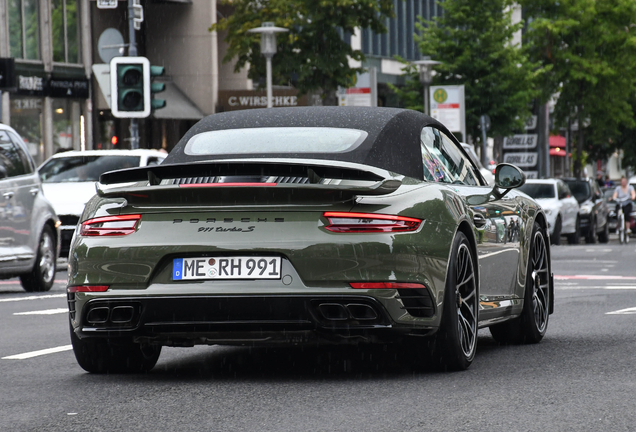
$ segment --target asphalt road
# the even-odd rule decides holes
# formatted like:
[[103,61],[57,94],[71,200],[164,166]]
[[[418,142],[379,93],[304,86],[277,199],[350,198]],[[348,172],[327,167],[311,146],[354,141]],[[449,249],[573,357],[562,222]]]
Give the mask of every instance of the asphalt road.
[[70,348],[65,297],[64,271],[57,274],[59,281],[49,293],[30,295],[23,292],[16,281],[0,281],[0,431],[443,431],[636,431],[636,330],[636,242],[621,247],[614,239],[607,245],[553,246],[553,268],[556,280],[556,310],[542,344],[526,346],[497,346],[486,330],[481,330],[477,358],[468,371],[456,373],[436,372],[419,367],[407,351],[386,347],[310,349],[258,349],[223,347],[165,348],[156,367],[145,375],[98,376],[85,373],[77,364]]

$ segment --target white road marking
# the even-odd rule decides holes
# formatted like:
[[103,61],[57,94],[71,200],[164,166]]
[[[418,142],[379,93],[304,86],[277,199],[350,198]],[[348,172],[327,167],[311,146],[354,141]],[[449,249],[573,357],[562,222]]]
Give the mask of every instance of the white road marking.
[[612,252],[612,249],[598,249],[594,248],[596,249],[585,249],[585,252],[592,252],[596,253],[601,252]]
[[607,315],[622,314],[636,314],[636,307],[631,307],[633,308],[628,308],[606,313]]
[[[19,281],[0,281],[0,285],[21,285],[21,282]],[[67,280],[54,280],[54,283],[57,284],[66,284],[67,282]]]
[[51,315],[56,314],[67,313],[68,312],[68,308],[56,308],[58,309],[52,309],[35,311],[23,312],[15,313],[12,315]]
[[72,349],[72,344],[63,346],[52,348],[20,354],[4,357],[3,356],[2,360],[20,360],[27,359],[39,356],[61,352],[68,351]]
[[554,280],[609,280],[607,279],[616,280],[636,280],[636,276],[624,276],[602,275],[554,275]]
[[4,299],[0,299],[0,302],[11,302],[27,300],[36,300],[54,298],[59,298],[66,297],[66,294],[53,294],[49,295],[31,296],[24,297],[10,298]]
[[578,289],[585,290],[593,289],[616,290],[636,290],[636,285],[616,285],[600,286],[596,285],[592,286],[574,285],[567,285],[555,284],[555,289],[558,290],[580,290]]
[[508,248],[495,252],[479,254],[478,257],[481,258],[485,258],[497,255],[503,253],[513,251],[517,252],[517,249],[513,248]]

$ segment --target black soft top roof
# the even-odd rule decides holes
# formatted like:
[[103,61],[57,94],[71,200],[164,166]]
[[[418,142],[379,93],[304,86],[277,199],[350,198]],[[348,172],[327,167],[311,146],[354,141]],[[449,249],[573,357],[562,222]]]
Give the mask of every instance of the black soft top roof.
[[[291,108],[257,109],[220,113],[205,117],[192,127],[182,138],[161,165],[210,160],[252,158],[299,158],[335,160],[365,164],[416,178],[422,178],[422,161],[420,145],[420,133],[424,126],[433,125],[452,136],[443,125],[430,117],[416,111],[395,108],[339,107],[297,107]],[[198,134],[210,131],[262,127],[331,127],[357,129],[365,131],[369,134],[364,142],[351,151],[331,154],[319,153],[278,154],[270,153],[207,155],[185,155],[184,149],[190,138]]]

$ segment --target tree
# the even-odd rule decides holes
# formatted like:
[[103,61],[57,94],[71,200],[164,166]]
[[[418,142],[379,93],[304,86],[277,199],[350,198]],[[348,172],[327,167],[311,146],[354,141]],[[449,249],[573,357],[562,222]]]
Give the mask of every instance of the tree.
[[223,62],[237,58],[235,72],[250,64],[249,77],[256,80],[265,75],[265,60],[260,54],[260,37],[246,32],[250,29],[260,26],[264,22],[270,21],[281,27],[289,29],[289,33],[279,34],[277,40],[278,50],[273,62],[273,83],[287,85],[291,83],[303,93],[319,91],[335,105],[335,92],[339,86],[351,86],[355,81],[356,73],[363,72],[362,68],[349,66],[349,60],[364,61],[364,54],[359,50],[355,50],[344,40],[343,35],[353,33],[356,28],[368,28],[377,33],[386,33],[385,20],[393,16],[393,0],[388,0],[223,0],[224,4],[231,5],[234,12],[211,27],[211,31],[227,31],[228,50]]
[[[415,36],[421,53],[443,63],[434,67],[438,73],[434,79],[434,84],[465,85],[466,119],[467,133],[475,139],[480,139],[479,119],[484,113],[491,117],[490,135],[507,135],[523,127],[524,121],[530,114],[532,100],[539,94],[534,85],[536,77],[542,73],[537,64],[532,63],[522,48],[512,43],[513,36],[521,27],[521,23],[513,24],[511,20],[511,7],[514,2],[507,0],[446,0],[440,4],[444,11],[443,15],[430,21],[421,19],[417,25],[420,35]],[[410,80],[413,86],[417,76],[412,72]]]
[[[633,109],[630,103],[635,91],[636,53],[636,3],[632,0],[561,0],[557,2],[546,0],[525,0],[523,3],[528,16],[532,17],[525,39],[531,49],[532,58],[542,63],[547,71],[542,84],[545,99],[552,94],[559,94],[555,109],[556,122],[564,124],[568,118],[578,123],[578,131],[576,135],[576,154],[588,153],[598,155],[609,152],[620,139],[609,140],[621,136],[628,129],[634,126]],[[574,175],[581,176],[581,161],[578,157],[574,162]],[[590,143],[585,145],[586,137]]]

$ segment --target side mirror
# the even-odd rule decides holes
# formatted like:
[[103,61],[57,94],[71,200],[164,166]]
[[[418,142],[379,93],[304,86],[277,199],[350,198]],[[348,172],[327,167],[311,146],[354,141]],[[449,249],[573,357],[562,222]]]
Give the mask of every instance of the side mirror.
[[497,165],[495,172],[495,183],[496,187],[507,190],[520,187],[526,182],[526,174],[520,169],[512,164],[502,163]]

